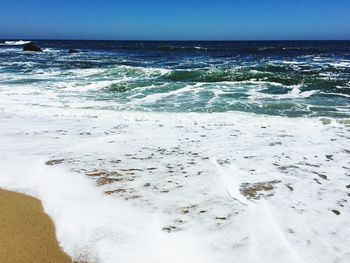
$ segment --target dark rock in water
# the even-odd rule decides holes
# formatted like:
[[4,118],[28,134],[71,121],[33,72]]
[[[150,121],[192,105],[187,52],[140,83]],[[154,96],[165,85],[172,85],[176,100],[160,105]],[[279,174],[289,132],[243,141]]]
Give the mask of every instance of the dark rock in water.
[[27,43],[23,45],[23,51],[29,51],[38,52],[42,52],[42,49],[34,44],[35,43],[29,42],[31,43]]
[[79,53],[79,51],[75,49],[71,49],[67,52],[70,53]]
[[332,213],[333,211],[336,215],[340,215],[340,212],[337,210],[332,210]]

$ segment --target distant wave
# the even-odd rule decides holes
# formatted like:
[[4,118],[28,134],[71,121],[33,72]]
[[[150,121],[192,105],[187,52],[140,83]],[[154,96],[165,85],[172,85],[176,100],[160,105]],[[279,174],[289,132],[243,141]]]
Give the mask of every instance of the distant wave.
[[[275,47],[271,46],[264,47],[256,46],[241,46],[209,45],[204,46],[187,44],[189,45],[169,44],[153,44],[148,45],[130,44],[126,44],[124,45],[120,45],[116,47],[126,50],[142,50],[147,51],[170,52],[200,52],[198,51],[207,52],[225,52],[249,54],[262,54],[276,52],[284,53],[289,51],[290,52],[297,52],[301,53],[305,52],[310,53],[324,53],[328,50],[322,48],[302,47],[287,47],[279,46]],[[115,48],[112,44],[110,48]]]
[[5,41],[4,43],[0,43],[0,45],[5,45],[10,46],[15,45],[13,46],[22,45],[32,42],[30,41],[24,41],[20,40],[18,41]]
[[[201,42],[203,43],[195,42],[161,42],[139,43],[118,43],[113,42],[106,44],[106,47],[128,50],[142,50],[147,51],[170,52],[226,52],[238,54],[254,54],[259,55],[275,53],[279,53],[284,54],[288,53],[309,54],[323,54],[329,52],[329,47],[320,45],[318,46],[310,46],[292,43],[291,45],[271,43],[262,44],[258,43],[236,42]],[[334,51],[341,51],[339,52],[349,51],[349,47],[347,46],[334,48]]]

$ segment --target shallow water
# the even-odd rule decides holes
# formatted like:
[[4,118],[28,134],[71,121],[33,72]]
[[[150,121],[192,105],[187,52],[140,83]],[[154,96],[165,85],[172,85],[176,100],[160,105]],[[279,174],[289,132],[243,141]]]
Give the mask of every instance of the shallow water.
[[[349,105],[348,90],[349,59],[348,42],[226,43],[94,42],[38,42],[46,51],[42,54],[28,54],[20,52],[20,46],[0,45],[0,187],[33,195],[42,200],[45,210],[55,221],[58,240],[65,251],[74,258],[94,262],[233,262],[239,258],[242,263],[312,262],[319,263],[348,262],[350,258],[349,187],[350,130],[348,120]],[[75,55],[66,54],[68,47],[86,51]],[[336,88],[339,83],[346,88]]]

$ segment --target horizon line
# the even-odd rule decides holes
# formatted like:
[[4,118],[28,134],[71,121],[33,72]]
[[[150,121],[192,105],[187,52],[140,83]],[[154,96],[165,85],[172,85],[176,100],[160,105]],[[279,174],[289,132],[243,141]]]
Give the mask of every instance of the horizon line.
[[173,39],[76,39],[66,38],[68,39],[60,38],[5,38],[0,38],[1,41],[16,41],[14,40],[21,41],[19,40],[28,41],[125,41],[129,41],[152,42],[164,42],[168,41],[169,42],[275,42],[279,42],[296,41],[294,42],[303,41],[320,41],[318,42],[325,41],[350,41],[350,39],[253,39],[255,40],[249,39],[221,39],[223,40],[217,39],[177,39],[179,40]]

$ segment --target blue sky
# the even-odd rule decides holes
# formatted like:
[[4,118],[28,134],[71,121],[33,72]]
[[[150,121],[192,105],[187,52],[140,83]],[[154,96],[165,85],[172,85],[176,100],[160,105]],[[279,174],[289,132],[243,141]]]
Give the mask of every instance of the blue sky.
[[143,39],[147,40],[158,39],[185,40],[245,40],[284,39],[350,39],[350,0],[214,0],[126,0],[122,1],[102,0],[62,0],[58,1],[38,0],[1,0],[0,11],[0,38],[5,39],[15,38],[26,39],[40,38],[67,39]]

